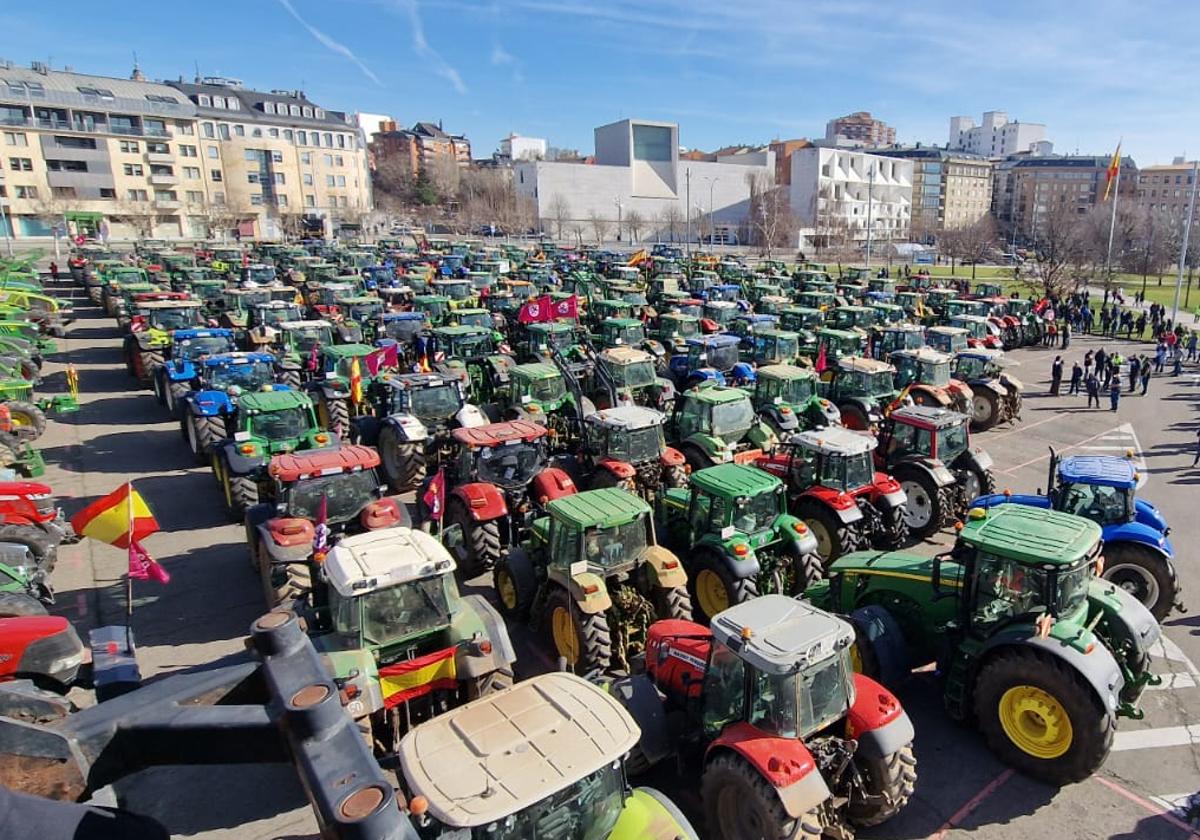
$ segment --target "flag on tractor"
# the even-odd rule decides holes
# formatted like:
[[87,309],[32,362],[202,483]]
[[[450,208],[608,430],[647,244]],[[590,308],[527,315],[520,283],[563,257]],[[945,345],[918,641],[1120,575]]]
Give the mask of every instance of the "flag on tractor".
[[378,673],[385,708],[390,708],[417,697],[423,696],[435,690],[453,690],[458,688],[458,683],[455,658],[455,648],[451,647],[419,657],[379,668]]
[[328,517],[328,500],[327,495],[323,493],[320,499],[315,519],[313,543],[312,547],[314,558],[320,563],[319,556],[328,553],[330,530],[327,523]]
[[243,251],[242,255],[241,264],[243,268],[247,268],[250,264],[250,260],[248,252]]
[[441,522],[444,512],[445,479],[444,468],[439,468],[438,472],[430,482],[421,500],[428,511],[429,518]]
[[518,321],[522,324],[545,322],[554,319],[551,310],[551,301],[547,295],[527,301],[521,308],[518,314]]
[[356,405],[360,404],[363,400],[363,390],[362,373],[359,358],[356,356],[351,358],[349,381],[351,402]]
[[1108,200],[1113,183],[1119,176],[1121,163],[1120,152],[1121,144],[1119,143],[1107,168],[1105,176],[1105,190],[1103,200]]
[[111,493],[93,502],[70,518],[71,524],[76,534],[128,550],[130,578],[143,580],[152,578],[162,583],[169,582],[169,575],[139,543],[143,539],[159,530],[158,523],[142,496],[132,488],[131,482],[127,482]]
[[634,253],[629,259],[627,263],[627,267],[636,267],[649,260],[650,256],[647,250],[643,248]]
[[828,368],[828,363],[825,344],[821,344],[814,364],[814,368],[815,372],[820,373],[824,372]]
[[889,416],[894,410],[902,406],[908,398],[912,387],[912,383],[910,383],[903,388],[895,399],[885,408],[884,413],[885,417]]
[[307,370],[310,372],[315,373],[319,366],[320,343],[314,343],[310,349],[307,361]]
[[397,369],[399,364],[398,345],[394,343],[380,348],[364,357],[365,365],[370,376],[377,377],[381,369]]
[[567,298],[552,302],[552,317],[555,319],[567,319],[578,320],[578,296],[572,295]]

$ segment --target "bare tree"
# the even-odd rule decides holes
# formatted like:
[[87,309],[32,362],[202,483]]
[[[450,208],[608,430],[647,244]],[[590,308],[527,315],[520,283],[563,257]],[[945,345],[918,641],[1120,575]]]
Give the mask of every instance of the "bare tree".
[[944,231],[939,238],[939,247],[941,251],[963,263],[971,265],[972,281],[976,279],[976,265],[988,259],[994,253],[998,240],[998,228],[994,219],[990,214],[986,214],[973,223]]
[[677,203],[672,202],[662,209],[659,217],[659,221],[669,234],[671,243],[675,243],[683,225],[684,217]]
[[118,202],[112,215],[114,219],[118,220],[134,229],[139,237],[144,239],[153,237],[156,218],[154,204],[148,200],[126,199]]
[[630,244],[635,243],[640,240],[642,232],[647,224],[640,212],[635,209],[625,214],[624,218],[625,226],[629,236]]
[[564,226],[571,217],[571,210],[569,202],[563,193],[559,193],[554,196],[549,208],[550,218],[555,223],[555,237],[562,240]]
[[427,164],[424,174],[426,179],[435,190],[440,200],[444,201],[457,194],[462,178],[462,170],[455,158],[449,155],[439,155]]
[[1124,246],[1121,253],[1121,266],[1128,272],[1142,275],[1142,292],[1145,293],[1149,274],[1157,274],[1161,285],[1161,273],[1165,265],[1171,262],[1170,234],[1168,225],[1154,213],[1143,207],[1135,209],[1136,226],[1133,237]]
[[[1108,203],[1098,204],[1081,216],[1075,213],[1080,226],[1082,252],[1080,256],[1081,270],[1084,264],[1091,267],[1089,273],[1098,278],[1105,290],[1111,290],[1115,279],[1114,271],[1125,262],[1125,250],[1133,245],[1140,221],[1137,207],[1129,201],[1117,205],[1115,221],[1113,215],[1113,206]],[[1109,244],[1111,238],[1111,258]]]
[[612,228],[612,221],[604,217],[597,210],[592,210],[589,216],[589,221],[596,239],[598,245],[602,244]]
[[577,246],[581,248],[583,244],[583,237],[585,229],[585,223],[579,220],[571,220],[567,225],[568,234],[576,240]]
[[792,214],[786,190],[775,185],[772,177],[766,173],[755,173],[747,176],[747,182],[750,191],[748,221],[754,240],[764,255],[770,260],[775,248],[794,244],[797,222]]
[[1087,229],[1071,205],[1061,204],[1051,208],[1041,216],[1033,258],[1036,273],[1032,281],[1045,297],[1065,294],[1077,279],[1074,270],[1087,256]]

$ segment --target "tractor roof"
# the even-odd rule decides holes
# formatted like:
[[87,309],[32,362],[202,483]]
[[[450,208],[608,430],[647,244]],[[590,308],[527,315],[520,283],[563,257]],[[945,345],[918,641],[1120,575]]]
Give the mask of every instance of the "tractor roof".
[[1008,364],[1008,360],[1005,356],[1004,351],[997,348],[992,348],[976,347],[957,351],[956,356],[977,358],[981,358],[1002,365]]
[[414,794],[426,797],[432,817],[446,826],[457,828],[479,827],[519,812],[618,760],[637,743],[641,731],[613,695],[573,674],[554,672],[542,674],[444,713],[413,728],[400,742],[398,751],[403,774]]
[[1065,482],[1107,486],[1124,489],[1135,488],[1137,481],[1137,472],[1131,460],[1117,456],[1081,455],[1063,458],[1058,465],[1059,478]]
[[693,398],[711,404],[722,404],[749,399],[749,393],[739,388],[707,384],[694,387],[685,392],[686,398]]
[[331,450],[317,450],[276,455],[270,462],[269,471],[272,476],[283,482],[293,482],[305,478],[374,468],[381,462],[378,453],[374,448],[360,445],[350,445]]
[[754,336],[758,337],[791,338],[799,340],[799,333],[794,331],[776,328],[771,328],[755,330]]
[[861,339],[861,334],[855,331],[845,330],[829,327],[820,327],[815,331],[822,336],[829,336],[840,339],[857,340]]
[[641,515],[650,513],[650,508],[644,500],[621,489],[613,487],[587,491],[562,497],[548,503],[546,509],[554,518],[580,528],[599,526],[608,527],[629,522]]
[[275,328],[287,331],[291,329],[295,331],[317,329],[326,327],[331,328],[330,322],[323,320],[301,320],[297,321],[286,321],[275,325]]
[[888,325],[884,328],[884,332],[923,332],[923,329],[920,325],[908,323],[897,323]]
[[311,405],[311,400],[306,393],[288,389],[289,390],[252,391],[240,396],[238,405],[239,411],[249,414],[265,413],[295,408],[305,408]]
[[545,362],[533,362],[515,365],[510,369],[510,373],[515,376],[519,376],[526,379],[540,381],[561,378],[561,372],[554,364]]
[[588,416],[588,422],[598,425],[625,430],[638,430],[649,427],[664,425],[666,418],[662,413],[654,409],[633,405],[608,408],[598,411]]
[[454,429],[451,434],[458,443],[472,447],[492,447],[511,442],[522,441],[531,442],[547,435],[547,426],[523,420],[515,420],[472,427]]
[[955,316],[955,319],[965,322],[974,323],[989,323],[989,318],[985,316],[972,314],[963,313]]
[[618,365],[626,365],[641,362],[652,361],[652,357],[647,351],[627,346],[608,348],[601,351],[600,356],[606,363]]
[[150,310],[189,308],[199,309],[203,304],[199,301],[189,299],[187,300],[152,300],[138,303],[138,310]]
[[274,356],[268,353],[243,351],[236,351],[211,355],[203,358],[202,363],[204,367],[223,367],[235,365],[258,363],[273,363],[275,360]]
[[888,418],[924,428],[931,428],[937,430],[965,425],[969,418],[965,415],[949,409],[936,406],[906,406],[895,409],[890,414]]
[[778,478],[765,471],[753,466],[729,463],[706,468],[691,473],[690,484],[694,487],[714,495],[725,497],[754,496],[764,492],[774,492],[782,483]]
[[[665,319],[682,322],[692,322],[700,320],[697,316],[685,313],[675,311],[663,312],[659,317],[659,320]],[[689,300],[685,301],[679,301],[680,304],[700,303],[697,301]]]
[[382,377],[384,383],[396,389],[410,390],[437,387],[447,384],[461,383],[460,378],[434,372],[423,373],[388,374]]
[[[383,313],[383,320],[385,323],[395,321],[401,321],[410,320],[423,322],[426,318],[426,314],[418,311],[408,311],[404,312],[387,312]],[[459,310],[460,314],[467,310]],[[386,291],[401,291],[399,290],[383,290]]]
[[414,580],[452,573],[455,567],[452,557],[437,539],[422,531],[404,527],[395,527],[368,531],[341,539],[328,553],[323,567],[327,580],[342,597],[354,597],[379,589],[384,589]]
[[838,360],[837,364],[843,370],[859,372],[870,374],[883,373],[895,373],[893,365],[883,361],[864,357],[845,357]]
[[531,332],[544,332],[548,333],[555,332],[569,332],[575,329],[574,324],[560,321],[554,321],[552,322],[543,322],[533,323],[526,325],[526,329]]
[[183,329],[174,331],[172,338],[177,343],[193,339],[214,337],[221,338],[231,338],[233,335],[233,331],[225,328],[198,328],[196,329]]
[[252,304],[255,309],[286,309],[298,306],[291,301],[274,300],[262,301]]
[[790,437],[788,443],[825,454],[852,455],[873,451],[877,445],[876,439],[869,434],[863,434],[838,426],[831,426],[824,429],[801,432]]
[[920,348],[914,348],[900,349],[892,352],[891,356],[909,358],[925,363],[936,364],[948,363],[953,360],[951,355],[937,350],[931,347],[922,347]]
[[321,352],[326,355],[341,359],[356,357],[363,357],[379,349],[372,346],[359,343],[349,343],[351,344],[329,345],[325,345],[321,347]]
[[768,594],[736,605],[717,615],[710,624],[714,638],[731,648],[754,669],[771,674],[788,674],[813,663],[823,661],[854,642],[854,630],[849,623],[808,603],[781,594]]
[[1054,510],[1022,505],[1005,504],[990,509],[972,508],[958,537],[972,546],[1026,563],[1037,565],[1067,565],[1075,563],[1088,555],[1103,535],[1100,526],[1090,520]]
[[717,333],[708,335],[691,337],[686,340],[686,344],[690,347],[695,346],[703,348],[712,347],[723,347],[737,344],[741,341],[738,336],[726,333]]
[[602,323],[602,325],[613,327],[620,327],[643,326],[642,320],[631,318],[626,318],[608,317]]
[[338,303],[344,305],[377,304],[382,305],[382,300],[376,296],[366,295],[353,295],[355,296],[339,297]]
[[813,370],[788,364],[772,364],[757,368],[757,379],[762,380],[781,380],[816,379],[817,375]]
[[451,337],[485,335],[490,335],[490,331],[482,327],[471,325],[449,325],[447,326],[440,326],[433,329],[433,333],[440,336]]
[[945,325],[939,325],[927,328],[927,332],[931,332],[937,334],[941,334],[954,336],[959,335],[964,335],[968,332],[964,328]]

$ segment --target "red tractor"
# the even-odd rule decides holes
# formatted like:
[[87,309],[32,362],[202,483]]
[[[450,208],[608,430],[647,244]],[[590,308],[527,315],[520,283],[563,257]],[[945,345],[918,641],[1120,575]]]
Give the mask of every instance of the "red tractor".
[[[452,430],[451,439],[455,450],[445,461],[445,479],[448,490],[443,523],[444,527],[461,526],[462,544],[449,546],[455,556],[462,579],[468,580],[491,569],[509,547],[517,544],[546,502],[576,492],[575,482],[565,470],[548,465],[547,443],[549,428],[525,419]],[[427,519],[423,501],[428,481],[417,492],[420,519]]]
[[907,497],[901,486],[892,476],[875,470],[872,454],[878,443],[874,437],[838,426],[796,434],[756,461],[756,465],[786,481],[790,511],[807,523],[817,540],[819,553],[827,564],[843,554],[872,547],[893,549],[905,544],[909,535],[909,527],[905,516]]
[[612,690],[638,721],[642,735],[625,766],[632,775],[673,756],[681,767],[702,768],[701,794],[709,836],[723,840],[817,840],[823,836],[852,838],[856,829],[881,824],[903,810],[917,783],[912,723],[894,695],[873,680],[853,670],[852,651],[856,633],[850,624],[803,601],[774,593],[735,605],[713,617],[709,628],[687,620],[660,620],[649,627],[645,655],[646,673],[614,682]]
[[50,487],[44,483],[18,480],[0,482],[0,542],[17,543],[28,547],[38,566],[49,576],[56,562],[58,545],[74,543],[78,539],[56,502]]

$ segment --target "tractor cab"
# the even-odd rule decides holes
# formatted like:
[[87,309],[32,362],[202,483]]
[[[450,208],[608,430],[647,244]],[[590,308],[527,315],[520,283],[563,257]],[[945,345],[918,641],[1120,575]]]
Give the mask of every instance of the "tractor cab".
[[980,316],[985,317],[990,315],[990,306],[986,301],[954,298],[947,301],[944,306],[944,315],[948,318],[953,318],[964,315]]
[[967,330],[969,346],[981,346],[993,349],[1003,349],[1003,341],[1000,328],[987,317],[980,315],[961,315],[949,318],[949,325]]
[[792,436],[782,444],[789,474],[795,473],[789,483],[801,488],[820,486],[851,495],[875,483],[876,475],[872,454],[877,445],[875,438],[842,427],[832,426],[825,429],[802,432]]
[[824,312],[837,306],[837,295],[833,292],[831,286],[831,291],[822,291],[806,289],[795,296],[797,304],[808,309],[817,309]]
[[683,385],[709,379],[724,385],[727,377],[732,376],[749,381],[753,379],[753,369],[740,361],[739,340],[737,336],[726,334],[716,334],[687,339],[687,353],[671,356],[668,367],[677,384]]
[[749,352],[750,360],[757,365],[793,364],[799,359],[802,350],[800,333],[774,329],[757,330],[751,337],[752,346]]
[[784,308],[779,312],[780,320],[779,325],[781,329],[797,332],[811,332],[824,324],[824,314],[821,310],[802,306],[789,306]]
[[451,309],[477,305],[479,298],[478,293],[469,279],[440,279],[432,281],[431,285],[434,294],[445,297],[449,300]]
[[206,356],[201,360],[200,376],[204,390],[224,392],[232,397],[273,387],[274,381],[274,367],[275,359],[272,355],[264,353],[235,352]]
[[604,347],[612,347],[625,346],[639,348],[647,341],[646,329],[643,322],[637,319],[629,318],[607,318],[600,322],[599,335],[599,343]]
[[957,298],[959,292],[955,289],[941,286],[929,288],[925,290],[926,302],[931,309],[940,314],[945,314],[945,309],[948,302]]
[[591,301],[588,306],[588,313],[591,319],[597,323],[601,323],[609,319],[632,319],[634,310],[633,305],[623,300],[604,298]]
[[431,332],[433,346],[436,352],[443,354],[446,359],[466,361],[475,360],[495,353],[496,349],[491,330],[475,327],[460,325],[454,326],[435,327]]
[[865,332],[876,323],[877,313],[873,308],[864,306],[839,306],[834,309],[826,312],[828,324],[835,329],[847,331],[853,330]]
[[822,394],[837,405],[842,414],[843,423],[849,428],[861,430],[869,429],[878,423],[887,407],[898,398],[898,390],[894,384],[895,368],[886,362],[860,357],[847,357],[838,360],[837,364],[822,373]]
[[820,327],[815,332],[817,350],[824,349],[827,362],[833,362],[843,358],[861,355],[864,351],[865,343],[864,334],[857,331],[848,331],[825,327]]
[[428,294],[418,294],[413,297],[412,302],[413,311],[422,313],[429,322],[435,326],[444,324],[448,320],[450,311],[450,299],[444,296]]
[[272,455],[300,450],[317,449],[337,445],[336,436],[323,430],[318,423],[311,399],[304,392],[271,390],[246,393],[239,401],[237,423],[233,439],[239,455]]
[[202,305],[199,301],[185,300],[161,300],[159,301],[137,302],[131,329],[137,333],[139,328],[152,332],[170,333],[178,329],[198,328],[204,326],[201,309]]
[[597,356],[597,363],[616,390],[617,403],[630,402],[666,411],[674,400],[675,388],[671,380],[659,377],[654,358],[650,353],[631,347],[615,347],[602,350]]
[[547,359],[557,354],[569,355],[571,351],[580,344],[579,328],[572,322],[542,322],[525,325],[517,346],[521,357],[531,360]]
[[904,308],[896,304],[875,302],[868,306],[876,312],[875,325],[879,327],[884,327],[901,324],[905,322],[907,318],[907,314]]
[[720,329],[727,329],[732,323],[735,317],[741,310],[736,303],[723,300],[711,300],[706,302],[703,307],[703,317],[717,324]]
[[273,266],[260,263],[253,263],[241,268],[240,273],[240,282],[248,286],[269,286],[275,284],[277,279],[276,270]]
[[656,339],[675,353],[685,352],[687,339],[700,336],[701,330],[699,319],[693,315],[689,315],[678,312],[666,312],[659,315],[657,328],[653,334]]
[[925,329],[925,339],[929,346],[941,352],[955,354],[968,349],[968,339],[971,334],[968,330],[961,327],[943,326],[935,326]]
[[975,285],[975,295],[980,298],[991,298],[1004,296],[1002,285],[993,283],[980,282]]
[[888,360],[896,368],[895,383],[898,388],[920,384],[945,389],[951,386],[951,370],[952,356],[927,347],[922,347],[917,349],[895,351],[888,356]]
[[885,327],[873,343],[872,349],[874,358],[885,359],[897,351],[920,349],[926,345],[924,330],[920,326],[913,324],[897,324]]
[[758,368],[752,399],[759,416],[780,439],[785,439],[790,433],[804,429],[839,424],[840,412],[830,401],[818,395],[818,377],[812,370],[787,364],[770,364]]

